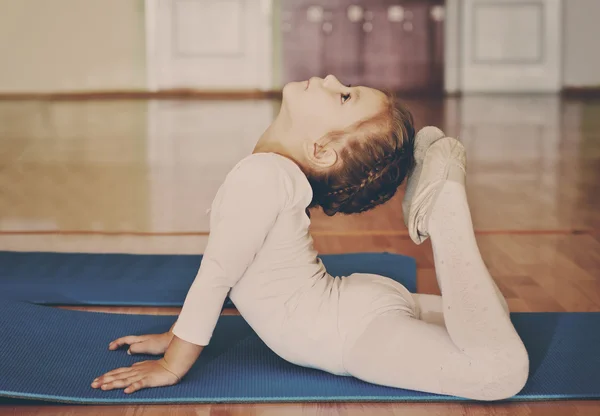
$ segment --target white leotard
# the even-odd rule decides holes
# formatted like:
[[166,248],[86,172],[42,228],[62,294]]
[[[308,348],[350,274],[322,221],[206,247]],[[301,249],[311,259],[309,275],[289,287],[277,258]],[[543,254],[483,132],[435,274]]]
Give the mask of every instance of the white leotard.
[[260,337],[276,354],[295,364],[324,370],[338,375],[348,375],[343,359],[345,345],[351,345],[375,317],[393,310],[412,316],[418,315],[412,295],[400,284],[386,277],[364,274],[356,274],[343,278],[331,277],[318,257],[309,231],[310,221],[305,211],[312,198],[312,189],[305,175],[293,161],[271,152],[250,155],[238,163],[228,175],[213,201],[210,217],[211,231],[201,266],[188,294],[173,333],[183,340],[199,345],[208,345],[220,314],[227,293],[242,315]]
[[[528,377],[529,363],[527,352],[511,321],[505,301],[485,265],[477,246],[464,186],[465,171],[455,139],[442,139],[436,151],[428,152],[424,183],[431,183],[412,200],[426,203],[417,206],[426,210],[437,277],[443,297],[409,293],[402,285],[382,276],[357,274],[341,278],[329,276],[314,250],[305,209],[312,199],[310,183],[294,162],[276,154],[258,154],[247,157],[230,172],[214,199],[211,215],[211,232],[201,267],[188,295],[174,330],[175,335],[197,345],[208,345],[228,292],[243,316],[267,345],[281,357],[293,363],[342,375],[349,375],[375,384],[483,400],[500,400],[520,392]],[[427,196],[438,195],[428,209]]]

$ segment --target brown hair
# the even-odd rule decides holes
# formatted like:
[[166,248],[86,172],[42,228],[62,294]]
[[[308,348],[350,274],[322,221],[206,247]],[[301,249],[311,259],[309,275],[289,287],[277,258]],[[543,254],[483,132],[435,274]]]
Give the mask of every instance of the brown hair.
[[320,206],[327,215],[332,216],[338,213],[350,214],[364,212],[391,199],[402,182],[414,165],[413,147],[415,134],[412,114],[394,99],[390,93],[383,110],[374,117],[359,122],[344,131],[331,132],[326,137],[332,141],[345,141],[345,145],[338,155],[338,160],[334,166],[325,170],[313,170],[306,172],[313,191],[313,198],[310,207]]

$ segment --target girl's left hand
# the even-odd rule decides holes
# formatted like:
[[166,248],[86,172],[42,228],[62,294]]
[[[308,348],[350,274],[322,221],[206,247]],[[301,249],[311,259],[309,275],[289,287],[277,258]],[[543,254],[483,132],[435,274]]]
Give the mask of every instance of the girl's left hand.
[[141,389],[155,387],[175,385],[180,381],[179,377],[167,369],[167,365],[164,359],[139,362],[134,364],[130,367],[119,368],[111,371],[94,380],[91,386],[93,388],[100,388],[103,390],[111,390],[119,388],[125,388],[124,393],[132,393]]

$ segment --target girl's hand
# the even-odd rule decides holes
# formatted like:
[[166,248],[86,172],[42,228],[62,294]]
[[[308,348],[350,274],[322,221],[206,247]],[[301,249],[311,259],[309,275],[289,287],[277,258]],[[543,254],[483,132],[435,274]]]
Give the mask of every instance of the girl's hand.
[[128,394],[146,388],[165,386],[177,384],[180,380],[179,376],[169,370],[163,358],[155,361],[145,361],[136,363],[129,367],[115,369],[94,380],[91,386],[93,388],[100,388],[105,391],[120,388],[125,388],[124,392]]
[[167,332],[160,334],[156,334],[136,336],[128,336],[122,337],[113,341],[109,344],[109,350],[115,350],[124,345],[129,345],[128,354],[140,354],[161,355],[165,353],[173,337],[173,333],[169,332]]

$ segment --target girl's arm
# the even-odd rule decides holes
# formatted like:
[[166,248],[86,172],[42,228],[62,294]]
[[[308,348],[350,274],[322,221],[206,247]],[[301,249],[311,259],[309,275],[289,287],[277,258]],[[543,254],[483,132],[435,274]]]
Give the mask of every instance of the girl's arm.
[[176,322],[169,331],[174,335],[162,359],[155,361],[147,361],[136,364],[130,368],[114,370],[95,380],[91,387],[108,386],[104,389],[124,388],[127,394],[143,388],[176,384],[189,370],[209,342],[221,312],[222,306],[229,291],[244,274],[263,244],[288,199],[287,182],[279,167],[267,158],[273,156],[257,155],[243,163],[229,174],[213,203],[209,241],[198,273],[188,293],[181,312]]
[[286,177],[281,168],[265,155],[255,155],[229,174],[213,203],[212,210],[210,236],[199,271],[187,295],[181,312],[173,329],[173,334],[183,340],[198,345],[208,345],[222,309],[223,304],[230,290],[244,274],[263,245],[279,214],[285,207],[288,197]]
[[184,341],[176,336],[174,336],[163,358],[167,369],[175,374],[180,380],[187,373],[198,358],[204,347]]

